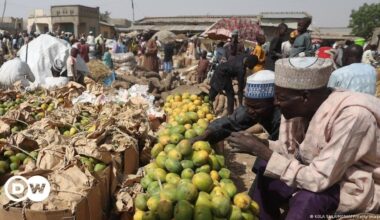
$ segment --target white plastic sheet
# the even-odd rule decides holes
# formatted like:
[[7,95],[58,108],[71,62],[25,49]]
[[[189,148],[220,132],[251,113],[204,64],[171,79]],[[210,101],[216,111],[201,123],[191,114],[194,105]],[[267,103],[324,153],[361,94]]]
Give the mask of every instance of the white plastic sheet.
[[45,80],[45,84],[42,85],[42,87],[48,90],[54,89],[55,88],[59,88],[65,86],[69,81],[70,80],[66,77],[46,77]]
[[[45,84],[45,79],[48,77],[52,77],[51,67],[52,67],[54,62],[60,61],[66,69],[66,61],[69,55],[71,47],[69,43],[63,40],[46,34],[43,34],[38,37],[22,47],[17,53],[21,60],[28,63],[29,66],[35,77],[37,83],[42,85]],[[77,61],[77,69],[85,73],[89,72],[88,68],[83,59],[78,56]]]
[[24,62],[22,62],[19,58],[15,58],[13,59],[8,61],[3,64],[0,69],[0,83],[1,85],[6,87],[10,86],[17,81],[21,81],[22,86],[26,87],[30,85],[30,82],[35,80],[34,76],[31,70],[28,65]]
[[163,111],[156,108],[154,104],[155,97],[149,94],[147,85],[141,85],[135,84],[129,90],[121,89],[117,90],[116,94],[107,96],[103,94],[97,96],[86,91],[78,97],[73,99],[72,102],[73,104],[80,103],[88,103],[96,105],[103,104],[108,102],[123,103],[127,103],[133,99],[137,98],[144,101],[149,106],[147,111],[148,115],[159,117],[163,117],[164,113]]

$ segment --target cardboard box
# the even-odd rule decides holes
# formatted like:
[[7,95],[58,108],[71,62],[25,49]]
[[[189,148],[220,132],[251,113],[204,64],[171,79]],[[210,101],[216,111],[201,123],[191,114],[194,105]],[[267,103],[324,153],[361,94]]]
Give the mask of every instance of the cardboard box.
[[103,171],[101,175],[94,175],[98,182],[89,192],[77,205],[73,214],[71,210],[65,209],[67,210],[41,211],[36,211],[28,209],[23,210],[22,208],[10,208],[6,210],[2,207],[0,207],[0,219],[21,220],[89,220],[107,220],[109,215],[111,202],[110,191],[110,183],[111,167],[109,166]]
[[138,146],[128,146],[124,153],[124,170],[123,174],[126,175],[132,174],[136,174],[137,171],[139,167],[139,151]]

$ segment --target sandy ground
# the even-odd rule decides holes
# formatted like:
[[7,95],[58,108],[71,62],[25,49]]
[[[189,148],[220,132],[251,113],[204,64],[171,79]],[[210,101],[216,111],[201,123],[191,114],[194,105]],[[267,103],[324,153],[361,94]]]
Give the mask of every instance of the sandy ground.
[[231,171],[231,177],[235,183],[237,187],[239,192],[244,192],[249,190],[255,178],[255,174],[252,172],[252,168],[254,163],[257,157],[246,154],[234,153],[230,152],[228,147],[229,146],[225,147],[225,153],[224,151],[227,166]]

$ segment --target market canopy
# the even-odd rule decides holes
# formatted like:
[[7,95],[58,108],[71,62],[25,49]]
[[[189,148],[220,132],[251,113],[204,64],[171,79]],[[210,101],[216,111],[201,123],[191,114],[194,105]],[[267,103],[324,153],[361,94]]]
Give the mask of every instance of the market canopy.
[[170,41],[174,41],[176,39],[176,35],[172,32],[168,31],[163,30],[165,31],[160,31],[154,34],[152,38],[153,40],[156,36],[157,37],[159,41],[165,43]]
[[214,40],[226,40],[231,37],[233,30],[237,30],[239,34],[239,38],[251,41],[255,41],[258,34],[262,34],[264,33],[257,21],[253,20],[249,18],[237,18],[234,17],[222,19],[217,22],[208,28],[209,29],[202,33],[201,36],[210,38]]
[[137,37],[140,33],[137,31],[134,31],[130,32],[124,35],[127,37],[132,38]]

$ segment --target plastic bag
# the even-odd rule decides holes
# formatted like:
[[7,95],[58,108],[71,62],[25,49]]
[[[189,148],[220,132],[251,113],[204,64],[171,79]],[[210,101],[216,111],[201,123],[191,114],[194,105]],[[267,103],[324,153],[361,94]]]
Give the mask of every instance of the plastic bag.
[[115,82],[116,76],[116,75],[114,71],[112,71],[111,75],[107,77],[103,80],[103,84],[106,86],[111,86],[113,82],[114,80]]
[[62,87],[66,85],[69,81],[70,80],[66,77],[46,77],[45,80],[45,84],[42,85],[42,87],[48,90],[54,89],[54,88],[58,87]]

